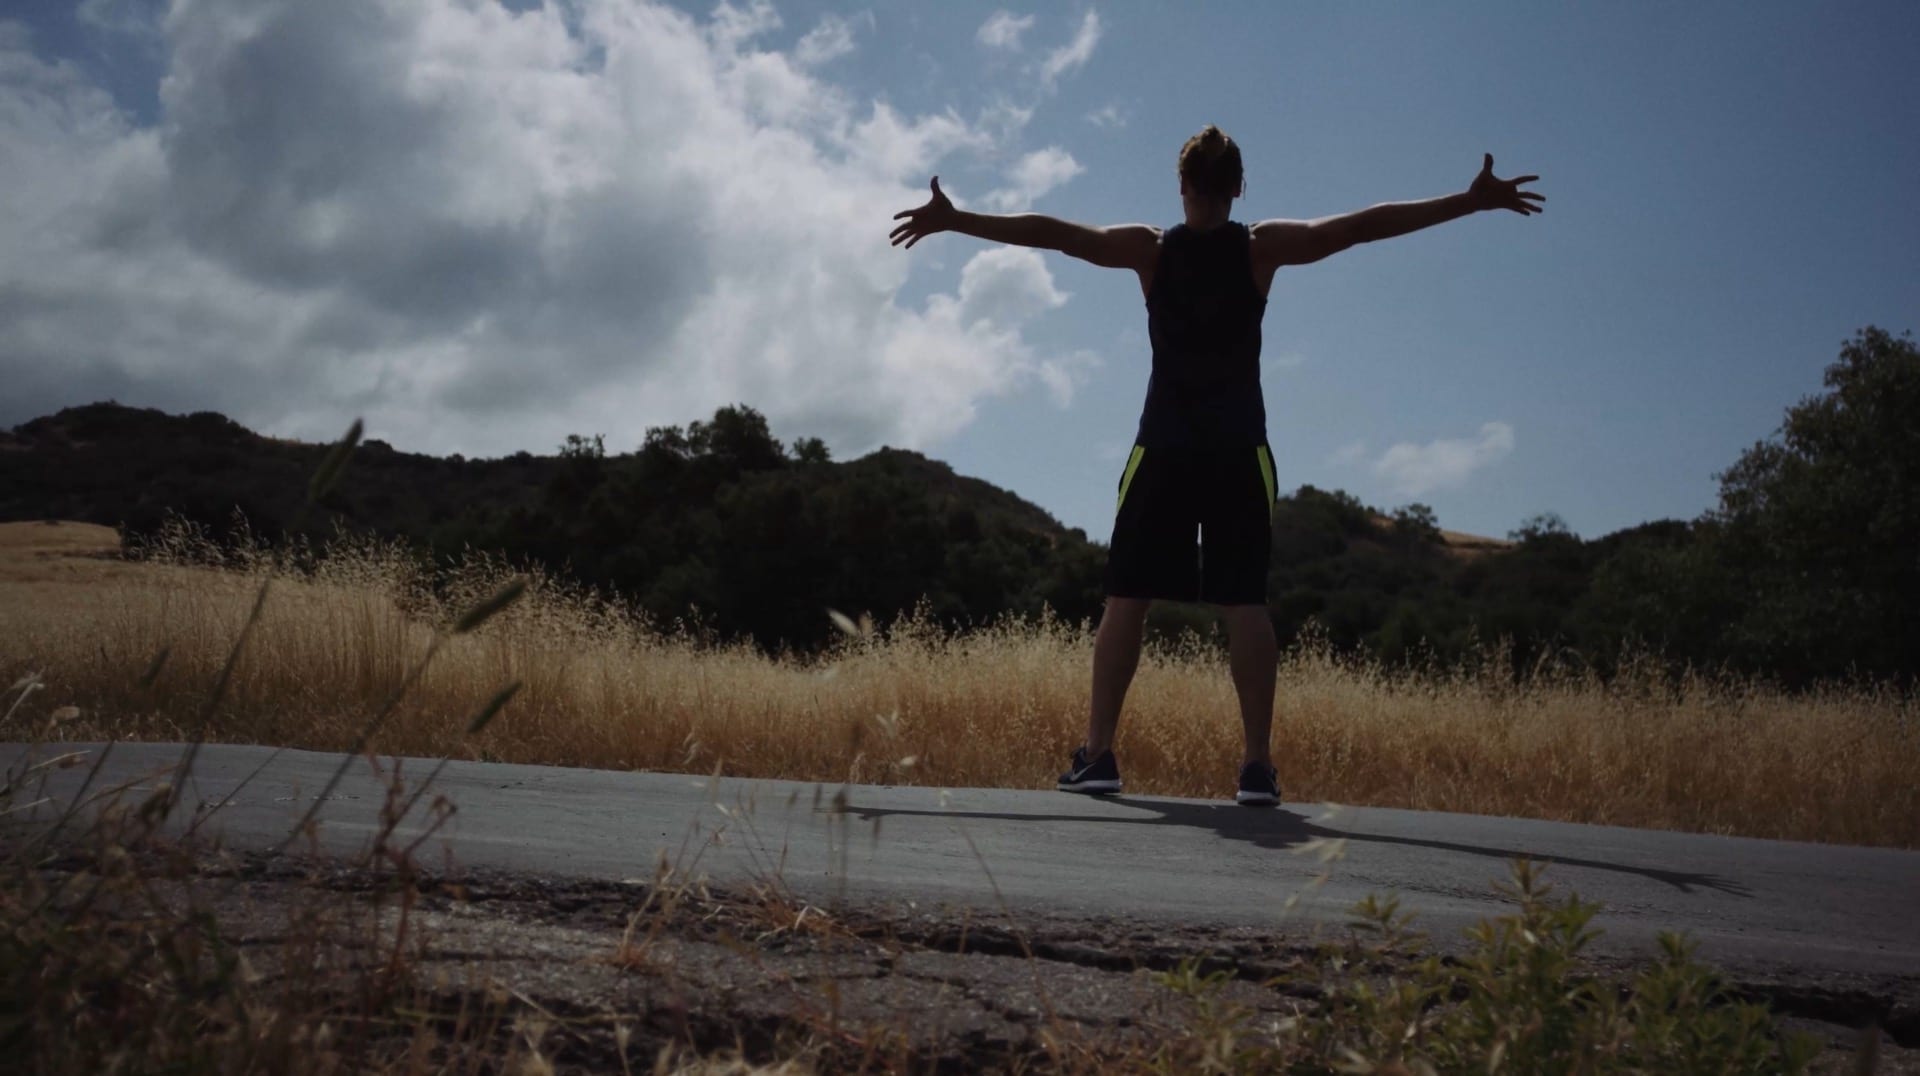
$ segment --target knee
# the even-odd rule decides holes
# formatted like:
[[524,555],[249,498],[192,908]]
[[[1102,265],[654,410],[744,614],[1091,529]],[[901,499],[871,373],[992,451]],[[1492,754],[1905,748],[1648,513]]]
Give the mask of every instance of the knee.
[[1103,622],[1110,619],[1118,623],[1135,624],[1143,624],[1152,605],[1151,599],[1108,596],[1105,600],[1102,618]]
[[1273,635],[1273,626],[1270,611],[1265,605],[1230,606],[1221,611],[1230,635],[1256,638],[1262,635]]

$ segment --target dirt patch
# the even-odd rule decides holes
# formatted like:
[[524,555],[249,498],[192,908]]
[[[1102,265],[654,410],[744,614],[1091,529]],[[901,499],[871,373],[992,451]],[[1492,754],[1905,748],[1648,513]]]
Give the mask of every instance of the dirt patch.
[[145,567],[122,560],[119,535],[113,528],[86,523],[56,521],[0,522],[0,587],[9,584],[80,584],[90,587],[109,579],[128,579]]
[[118,533],[112,528],[95,524],[50,520],[42,521],[0,523],[0,557],[33,556],[82,556],[117,555],[120,545]]
[[1491,553],[1503,552],[1511,549],[1517,544],[1509,540],[1442,529],[1440,533],[1444,544],[1450,553],[1463,558],[1470,558]]
[[[795,900],[776,885],[722,891],[701,885],[548,880],[490,873],[412,876],[415,976],[450,1007],[493,996],[534,1017],[543,1052],[565,1066],[646,1067],[662,1048],[737,1052],[757,1060],[799,1056],[826,1069],[937,1071],[1095,1065],[1103,1058],[1142,1057],[1171,1037],[1190,1036],[1229,1010],[1243,1028],[1258,1029],[1317,1013],[1328,985],[1361,977],[1382,981],[1402,969],[1393,954],[1363,954],[1341,937],[1312,942],[1249,929],[1176,928],[1122,920],[1000,916],[869,906],[824,909]],[[398,915],[394,875],[301,860],[227,856],[206,862],[202,880],[228,879],[217,911],[226,933],[268,968],[285,931],[285,908],[318,895],[343,907],[381,904],[387,917]],[[1768,983],[1739,983],[1742,993],[1769,1001],[1789,1022],[1827,1038],[1832,1063],[1847,1061],[1860,1042],[1854,1025],[1880,1024],[1879,1072],[1920,1073],[1916,984]]]
[[[882,909],[821,910],[770,888],[736,891],[465,874],[456,878],[418,877],[414,914],[423,947],[413,960],[417,976],[452,998],[503,989],[545,1018],[543,1047],[555,1061],[617,1063],[617,1036],[626,1035],[630,1061],[650,1060],[662,1045],[743,1052],[759,1059],[804,1052],[831,1068],[865,1059],[883,1069],[970,1071],[1063,1059],[1062,1051],[1093,1056],[1149,1051],[1160,1038],[1192,1025],[1196,1002],[1156,981],[1154,966],[1179,967],[1183,940],[1158,936],[1142,944],[1120,924],[1038,924],[1037,933],[991,917],[953,918],[939,913],[891,914]],[[392,886],[392,879],[355,870],[240,859],[210,871],[239,882],[219,909],[222,920],[244,945],[273,946],[280,936],[278,908],[320,890],[365,899]],[[1310,951],[1265,950],[1213,994],[1213,1001],[1276,1020],[1311,1009]],[[1254,981],[1255,967],[1301,983]],[[1231,955],[1216,967],[1241,967]]]

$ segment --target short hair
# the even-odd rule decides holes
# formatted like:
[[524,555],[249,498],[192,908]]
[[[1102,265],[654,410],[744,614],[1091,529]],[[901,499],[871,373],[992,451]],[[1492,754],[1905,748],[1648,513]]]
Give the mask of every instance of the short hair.
[[1242,193],[1244,179],[1241,155],[1237,144],[1216,126],[1209,124],[1201,132],[1187,140],[1180,151],[1178,173],[1191,189],[1204,196],[1229,201]]

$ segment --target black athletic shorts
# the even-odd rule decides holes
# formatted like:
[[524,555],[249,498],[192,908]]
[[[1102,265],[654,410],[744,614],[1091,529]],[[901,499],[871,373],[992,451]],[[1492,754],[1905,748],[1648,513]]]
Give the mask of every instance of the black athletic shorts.
[[1118,504],[1105,578],[1107,595],[1230,605],[1265,604],[1275,492],[1274,472],[1269,446],[1146,447],[1135,444],[1120,480]]

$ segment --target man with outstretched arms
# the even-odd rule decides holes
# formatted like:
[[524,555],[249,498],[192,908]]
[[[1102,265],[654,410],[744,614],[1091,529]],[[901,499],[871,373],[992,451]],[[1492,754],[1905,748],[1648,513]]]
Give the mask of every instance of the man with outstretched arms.
[[1230,219],[1233,200],[1245,191],[1238,145],[1211,124],[1184,144],[1177,163],[1184,221],[1165,230],[1142,224],[1092,227],[1039,214],[991,215],[957,210],[933,178],[929,202],[897,214],[891,242],[909,248],[928,235],[951,230],[995,242],[1059,251],[1094,264],[1136,272],[1146,304],[1153,365],[1135,442],[1119,480],[1116,514],[1104,584],[1107,599],[1096,637],[1088,731],[1057,787],[1068,792],[1115,793],[1123,787],[1113,746],[1123,701],[1137,666],[1147,612],[1154,600],[1210,603],[1220,608],[1229,630],[1230,666],[1246,738],[1235,801],[1248,806],[1275,806],[1281,795],[1269,745],[1278,649],[1265,597],[1276,481],[1267,439],[1259,372],[1261,321],[1272,280],[1279,267],[1312,263],[1361,243],[1399,236],[1484,210],[1502,209],[1528,216],[1542,210],[1543,195],[1518,189],[1539,177],[1496,178],[1490,153],[1467,191],[1422,201],[1380,204],[1356,212],[1313,220],[1270,219],[1249,226]]

